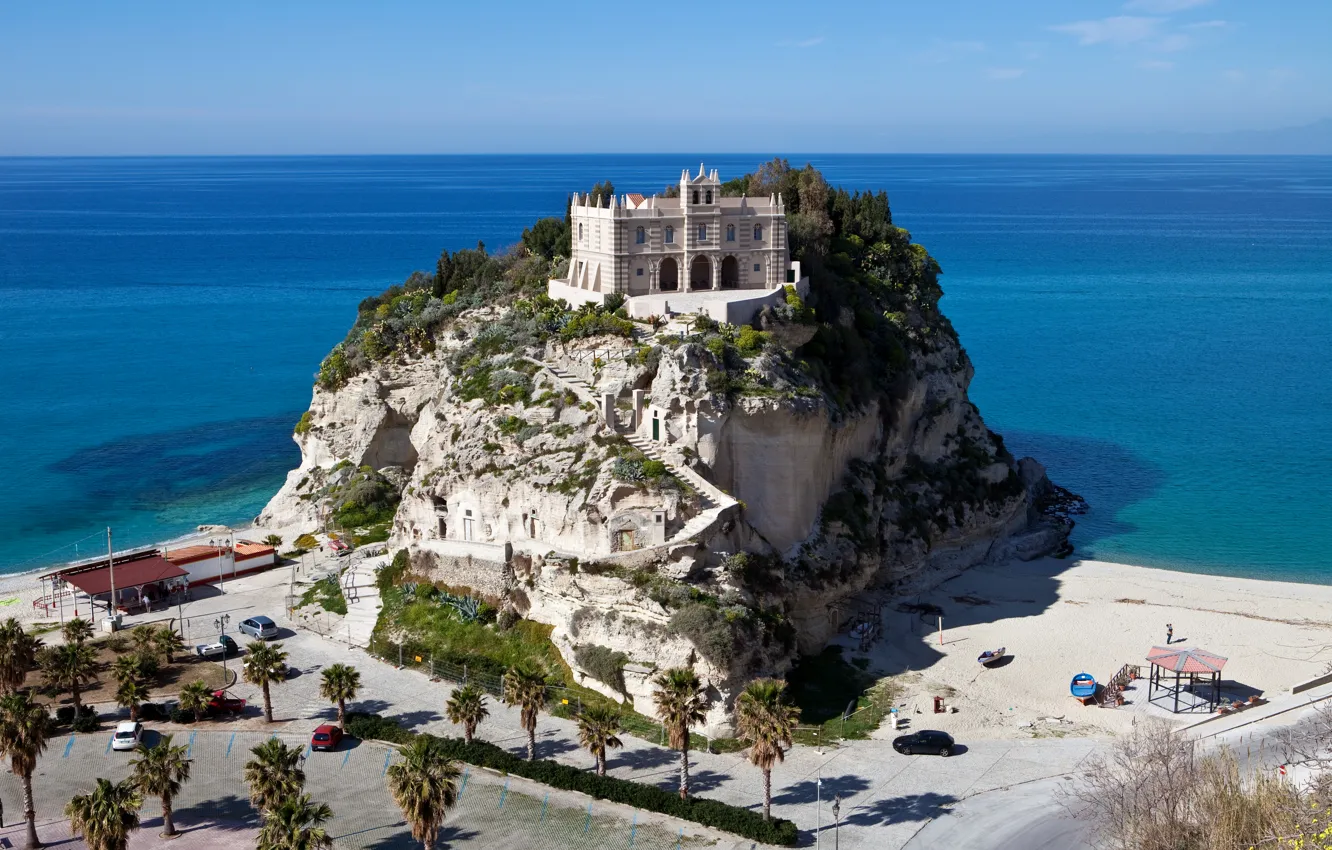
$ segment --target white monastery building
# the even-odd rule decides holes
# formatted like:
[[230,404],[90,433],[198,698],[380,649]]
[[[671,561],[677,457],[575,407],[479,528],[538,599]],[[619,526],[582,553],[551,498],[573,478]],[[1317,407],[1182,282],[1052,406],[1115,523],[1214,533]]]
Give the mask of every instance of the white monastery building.
[[706,172],[701,164],[697,175],[681,172],[678,197],[616,195],[596,206],[590,195],[573,194],[571,210],[572,248],[568,279],[549,281],[548,294],[576,305],[588,302],[600,303],[612,292],[626,296],[629,313],[638,318],[675,312],[704,312],[721,321],[747,322],[761,305],[780,299],[788,282],[806,288],[797,264],[789,260],[785,208],[780,194],[764,198],[722,197],[718,171]]

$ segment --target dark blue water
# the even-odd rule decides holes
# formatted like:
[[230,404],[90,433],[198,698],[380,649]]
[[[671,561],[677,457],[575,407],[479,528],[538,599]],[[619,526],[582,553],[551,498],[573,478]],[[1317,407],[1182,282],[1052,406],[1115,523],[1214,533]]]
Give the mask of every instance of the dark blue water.
[[[299,458],[289,430],[309,400],[312,372],[352,321],[358,300],[433,264],[440,248],[509,245],[533,218],[561,212],[566,193],[609,177],[621,191],[658,191],[692,163],[676,156],[472,157],[0,160],[0,464],[6,505],[0,516],[0,570],[18,570],[97,550],[100,528],[112,525],[119,543],[149,542],[209,523],[251,518]],[[1056,479],[1089,498],[1093,507],[1074,538],[1083,554],[1135,563],[1246,575],[1332,582],[1332,158],[1199,158],[810,156],[834,183],[889,191],[896,219],[934,252],[945,270],[946,307],[977,367],[971,397],[1014,449],[1040,457]],[[753,168],[760,156],[707,157],[725,179]]]

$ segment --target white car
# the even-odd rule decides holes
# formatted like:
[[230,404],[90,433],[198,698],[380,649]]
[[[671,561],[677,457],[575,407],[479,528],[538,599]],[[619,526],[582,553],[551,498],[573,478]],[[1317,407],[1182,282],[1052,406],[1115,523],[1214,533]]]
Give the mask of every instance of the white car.
[[125,721],[118,724],[114,733],[112,741],[112,749],[119,751],[134,750],[141,741],[144,727],[142,723],[134,721]]

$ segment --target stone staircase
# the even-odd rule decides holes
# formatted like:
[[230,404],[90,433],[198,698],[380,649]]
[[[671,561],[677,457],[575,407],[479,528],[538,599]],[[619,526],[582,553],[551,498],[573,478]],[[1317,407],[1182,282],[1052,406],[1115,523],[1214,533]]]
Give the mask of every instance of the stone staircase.
[[348,610],[345,620],[347,642],[353,646],[368,647],[382,605],[375,577],[376,568],[388,564],[390,558],[386,555],[356,560],[341,577],[341,583]]
[[[693,538],[705,537],[713,533],[738,506],[738,501],[722,491],[691,468],[671,460],[660,449],[659,444],[631,432],[621,433],[631,445],[648,457],[663,463],[672,474],[688,484],[700,494],[703,509],[665,542],[665,546],[679,545]],[[600,400],[595,389],[582,379],[565,370],[535,358],[526,358],[546,371],[583,401],[599,406]]]

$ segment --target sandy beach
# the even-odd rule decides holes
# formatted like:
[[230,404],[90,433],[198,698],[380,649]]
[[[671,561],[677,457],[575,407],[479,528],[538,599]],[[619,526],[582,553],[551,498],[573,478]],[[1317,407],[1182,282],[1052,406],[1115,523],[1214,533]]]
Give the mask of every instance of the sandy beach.
[[[1223,689],[1236,693],[1261,692],[1271,697],[1288,693],[1292,685],[1321,674],[1332,657],[1332,587],[1185,573],[1095,561],[1041,559],[975,568],[907,601],[937,605],[944,610],[942,647],[934,619],[884,606],[884,637],[867,653],[874,669],[893,676],[903,689],[899,702],[914,728],[939,728],[973,738],[1115,734],[1150,714],[1180,724],[1202,719],[1206,714],[1171,715],[1146,704],[1146,681],[1126,692],[1127,705],[1116,709],[1081,706],[1068,695],[1071,676],[1085,670],[1104,683],[1125,664],[1140,664],[1146,676],[1145,658],[1152,647],[1166,645],[1166,623],[1174,624],[1174,648],[1203,648],[1228,659],[1223,671]],[[982,669],[975,660],[980,651],[1006,646],[1010,661],[993,669]],[[957,713],[933,714],[932,701],[941,694]],[[887,723],[878,734],[893,735]]]

